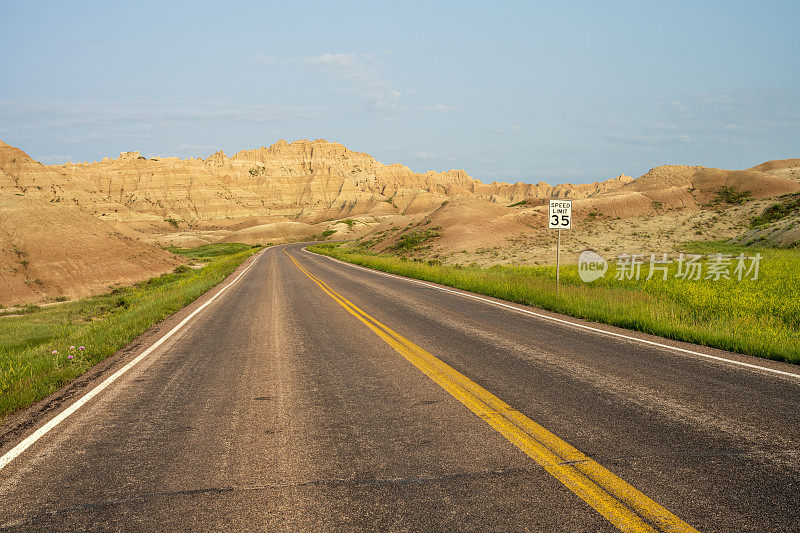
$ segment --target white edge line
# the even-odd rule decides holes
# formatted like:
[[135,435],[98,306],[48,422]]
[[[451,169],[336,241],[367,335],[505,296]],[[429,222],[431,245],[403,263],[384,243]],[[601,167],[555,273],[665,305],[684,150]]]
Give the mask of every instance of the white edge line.
[[373,269],[350,263],[332,257],[307,250],[303,247],[303,251],[341,263],[348,266],[385,276],[403,280],[439,290],[459,295],[463,297],[487,303],[496,306],[510,309],[521,313],[587,330],[601,334],[625,339],[683,353],[701,357],[716,361],[780,375],[800,379],[800,374],[785,371],[734,360],[677,347],[653,341],[638,338],[562,319],[535,312],[512,305],[481,297],[462,291],[443,287],[430,283]]
[[42,437],[70,416],[138,363],[149,355],[183,327],[194,317],[212,303],[239,280],[257,262],[261,255],[260,253],[239,275],[203,304],[143,352],[118,370],[67,408],[16,445],[0,458],[0,470],[6,466]]

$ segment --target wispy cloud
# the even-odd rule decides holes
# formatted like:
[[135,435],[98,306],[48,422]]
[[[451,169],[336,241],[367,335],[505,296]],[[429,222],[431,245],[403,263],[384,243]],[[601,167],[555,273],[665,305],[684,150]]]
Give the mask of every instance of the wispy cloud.
[[262,55],[257,55],[253,57],[253,61],[257,63],[268,64],[276,64],[280,62],[279,60],[269,55],[260,54]]
[[656,103],[656,107],[663,109],[669,119],[658,124],[659,129],[690,129],[696,131],[725,131],[746,130],[755,131],[784,126],[796,126],[800,113],[798,106],[800,98],[796,92],[791,90],[770,90],[772,91],[724,93],[716,94],[702,93],[684,96],[680,99]]
[[70,155],[63,155],[52,154],[39,157],[39,162],[46,164],[59,164],[64,163],[75,160],[74,156]]
[[[670,100],[653,102],[651,108],[640,117],[631,117],[625,121],[608,121],[589,125],[587,129],[598,143],[620,147],[641,147],[650,161],[672,161],[680,158],[706,164],[712,163],[705,154],[717,154],[721,161],[743,159],[741,147],[746,147],[748,154],[775,155],[778,138],[797,138],[800,121],[800,92],[785,89],[759,91],[743,91],[714,94],[706,93],[684,94]],[[718,154],[725,154],[725,160]]]
[[[357,94],[363,102],[374,108],[382,110],[395,110],[407,112],[450,113],[461,110],[460,106],[443,104],[443,103],[416,106],[400,105],[403,94],[388,78],[385,58],[395,54],[390,49],[375,53],[324,53],[320,55],[286,58],[279,58],[266,54],[254,55],[252,61],[264,65],[296,65],[306,70],[337,81],[341,83],[341,92]],[[395,120],[391,117],[381,121],[390,121]]]
[[284,123],[305,120],[311,120],[354,113],[352,109],[329,107],[236,104],[224,102],[179,102],[145,101],[102,102],[26,101],[0,101],[0,135],[27,133],[37,133],[42,131],[63,130],[70,131],[75,141],[89,141],[103,138],[111,131],[118,135],[141,134],[176,127],[184,128],[204,124],[263,123]]
[[489,130],[494,133],[511,133],[518,132],[522,129],[519,125],[513,124],[512,125],[497,127],[490,127]]
[[445,112],[452,112],[460,110],[460,106],[447,105],[441,104],[435,105],[421,106],[417,108],[422,111]]
[[374,55],[370,54],[336,53],[336,54],[327,53],[320,56],[301,58],[297,61],[309,69],[345,82],[348,86],[347,90],[356,92],[361,95],[364,99],[378,107],[395,107],[402,93],[394,87],[385,79],[379,68]]
[[366,101],[377,107],[395,107],[403,94],[389,82],[382,71],[381,64],[376,54],[362,53],[325,53],[319,56],[309,57],[302,57],[286,60],[287,63],[296,63],[309,70],[343,82],[345,86],[344,90],[357,93]]
[[420,151],[412,154],[413,157],[419,159],[427,160],[431,159],[435,159],[437,157],[435,154],[427,152],[428,151]]
[[[231,136],[245,130],[258,139],[274,140],[286,135],[290,131],[311,131],[316,134],[318,126],[330,120],[350,120],[364,114],[364,110],[354,107],[326,107],[240,104],[224,102],[181,102],[147,101],[97,102],[27,101],[0,101],[0,139],[35,152],[40,150],[38,159],[48,162],[61,162],[65,160],[88,160],[107,154],[115,149],[149,149],[159,155],[204,156],[220,148],[209,143],[217,139],[229,146]],[[220,138],[219,131],[224,131],[228,137]],[[72,154],[64,156],[49,154]]]
[[202,153],[212,153],[220,149],[219,145],[201,144],[193,144],[184,143],[178,144],[175,148],[181,152]]

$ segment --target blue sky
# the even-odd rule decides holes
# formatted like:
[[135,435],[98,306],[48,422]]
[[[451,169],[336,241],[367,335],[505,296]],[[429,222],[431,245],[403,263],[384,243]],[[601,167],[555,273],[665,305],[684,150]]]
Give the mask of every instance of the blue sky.
[[205,156],[221,148],[227,153],[273,143],[276,139],[325,138],[371,154],[384,163],[402,162],[417,171],[463,168],[480,180],[582,182],[612,177],[621,172],[637,176],[657,165],[669,163],[745,168],[770,159],[800,156],[800,2],[679,2],[344,2],[67,2],[5,1],[0,19],[0,139],[21,148],[42,162],[89,161],[136,148],[149,155]]

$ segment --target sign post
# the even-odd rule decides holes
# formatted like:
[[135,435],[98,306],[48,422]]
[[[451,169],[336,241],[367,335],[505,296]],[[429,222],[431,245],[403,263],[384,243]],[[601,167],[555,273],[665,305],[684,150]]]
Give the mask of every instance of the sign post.
[[548,229],[557,229],[557,261],[556,284],[557,291],[560,291],[560,252],[561,230],[571,230],[571,222],[572,200],[549,199],[548,224]]

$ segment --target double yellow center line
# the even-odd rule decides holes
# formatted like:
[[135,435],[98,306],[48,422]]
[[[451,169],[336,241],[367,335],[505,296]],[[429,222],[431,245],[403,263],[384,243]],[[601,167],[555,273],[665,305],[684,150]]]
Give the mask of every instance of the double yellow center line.
[[364,312],[306,269],[284,250],[286,254],[299,269],[340,305],[363,323],[405,358],[491,426],[622,531],[649,532],[660,531],[679,532],[695,532],[695,529],[592,459],[507,404],[431,354]]

